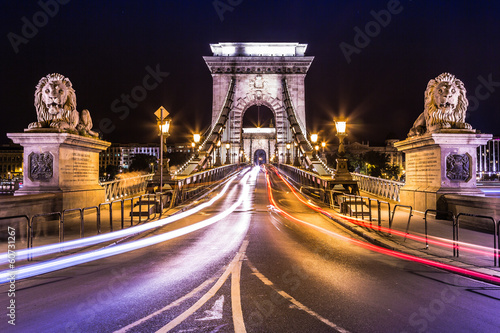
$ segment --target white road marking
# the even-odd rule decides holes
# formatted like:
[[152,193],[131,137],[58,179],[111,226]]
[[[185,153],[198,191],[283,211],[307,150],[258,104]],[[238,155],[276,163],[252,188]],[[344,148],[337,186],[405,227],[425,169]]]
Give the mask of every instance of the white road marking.
[[246,333],[243,316],[241,303],[240,282],[242,262],[245,256],[243,252],[239,258],[232,271],[231,284],[231,296],[232,308],[234,331],[236,333]]
[[196,319],[197,321],[214,320],[222,319],[223,317],[223,313],[224,295],[220,296],[215,302],[213,306],[210,310],[206,310],[205,312],[206,316],[205,317]]
[[251,269],[254,275],[260,279],[265,285],[269,286],[284,298],[290,302],[299,309],[305,312],[318,319],[322,322],[338,331],[342,333],[350,333],[349,331],[333,323],[301,303],[284,291],[276,287],[273,283],[257,270],[257,268],[247,259],[247,263]]
[[199,292],[207,287],[215,281],[216,277],[212,277],[204,282],[189,293],[180,298],[161,309],[154,312],[149,315],[114,332],[115,333],[124,333],[130,329],[137,326],[158,315],[165,311],[166,311],[179,305],[183,302],[189,299],[194,296]]
[[[238,253],[231,262],[228,267],[210,290],[204,295],[193,305],[166,325],[160,329],[155,333],[165,333],[169,331],[177,326],[194,313],[209,300],[214,296],[216,292],[220,289],[229,276],[233,271],[236,265],[244,258],[246,249],[248,245],[248,241],[245,240],[239,250]],[[242,332],[247,332],[245,331],[239,331]]]

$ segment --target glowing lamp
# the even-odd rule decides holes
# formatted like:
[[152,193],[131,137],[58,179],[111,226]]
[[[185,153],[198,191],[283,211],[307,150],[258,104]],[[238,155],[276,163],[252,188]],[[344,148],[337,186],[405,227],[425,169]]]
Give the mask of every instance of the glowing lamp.
[[338,134],[345,134],[346,132],[346,121],[336,121],[335,123],[336,129]]
[[200,142],[201,136],[200,134],[193,134],[193,138],[195,143],[196,143]]

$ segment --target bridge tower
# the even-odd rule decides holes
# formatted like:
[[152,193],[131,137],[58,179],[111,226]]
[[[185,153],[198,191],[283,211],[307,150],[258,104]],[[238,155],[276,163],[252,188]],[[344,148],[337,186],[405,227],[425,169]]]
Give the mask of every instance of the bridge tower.
[[[302,152],[313,150],[307,145],[305,101],[305,90],[304,83],[305,77],[314,57],[304,55],[308,44],[290,43],[219,43],[210,45],[213,55],[203,57],[212,74],[213,84],[212,127],[216,127],[228,95],[231,96],[232,103],[223,129],[219,138],[222,142],[229,142],[231,146],[229,153],[231,157],[238,156],[241,149],[253,160],[257,154],[267,153],[265,157],[268,162],[277,153],[276,158],[284,164],[287,151],[286,144],[296,142],[303,145]],[[267,107],[274,115],[274,128],[249,129],[243,127],[243,118],[247,110],[254,105]],[[290,155],[296,152],[291,148]]]
[[[242,151],[254,162],[258,157],[268,162],[272,160],[281,163],[299,160],[302,165],[309,167],[321,175],[331,175],[314,155],[312,146],[308,139],[306,128],[305,93],[304,80],[314,57],[304,55],[308,44],[288,43],[226,43],[210,44],[213,55],[203,57],[211,73],[213,80],[212,124],[209,132],[200,148],[201,161],[192,161],[192,167],[186,169],[183,174],[187,174],[206,164],[208,158],[219,148],[221,152],[221,161],[238,162]],[[274,116],[273,126],[265,128],[243,128],[243,121],[245,114],[253,106],[267,107]],[[287,142],[293,148],[288,151]],[[218,140],[221,144],[217,149]],[[295,159],[296,155],[301,159]],[[230,148],[226,149],[228,143]]]

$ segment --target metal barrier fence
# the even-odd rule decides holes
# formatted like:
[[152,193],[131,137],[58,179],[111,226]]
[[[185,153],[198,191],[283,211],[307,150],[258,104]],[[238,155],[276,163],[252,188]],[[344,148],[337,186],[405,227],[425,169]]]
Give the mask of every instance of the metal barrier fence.
[[145,191],[149,180],[150,182],[153,178],[154,174],[146,174],[148,175],[143,175],[127,178],[104,182],[102,182],[99,184],[105,188],[105,198],[106,202],[112,201],[118,199],[133,195]]
[[[373,219],[371,206],[373,201],[377,202],[378,227],[381,228],[381,205],[386,204],[388,208],[388,233],[391,234],[392,226],[397,208],[404,208],[408,209],[408,220],[406,226],[404,239],[406,240],[408,234],[413,213],[413,207],[411,206],[396,204],[393,208],[391,213],[391,203],[367,197],[347,194],[337,191],[330,191],[330,207],[333,208],[336,203],[341,213],[353,217],[358,217],[360,214],[363,221],[367,214],[370,224]],[[427,216],[429,212],[433,212],[437,214],[446,215],[452,221],[453,251],[453,257],[459,257],[459,240],[460,218],[465,216],[474,218],[485,219],[492,222],[493,230],[493,248],[494,266],[500,266],[500,220],[496,222],[494,218],[490,216],[479,215],[464,213],[454,214],[450,211],[441,211],[429,209],[424,212],[424,228],[426,249],[429,249],[428,236],[428,225]],[[363,207],[367,205],[367,211],[365,215]],[[358,206],[361,207],[361,212],[357,212]],[[356,207],[354,212],[352,206]]]
[[[103,233],[101,222],[106,213],[109,217],[109,232],[113,231],[113,221],[118,207],[120,214],[119,224],[121,229],[125,229],[126,215],[129,215],[130,226],[142,223],[145,217],[149,220],[156,217],[161,217],[165,208],[171,208],[204,193],[208,192],[210,187],[219,183],[242,167],[237,165],[230,165],[222,167],[211,169],[180,179],[170,182],[175,185],[175,189],[151,194],[142,194],[137,196],[110,201],[91,207],[66,209],[61,212],[53,212],[33,215],[31,218],[27,215],[20,215],[1,217],[0,220],[26,219],[26,226],[27,248],[32,248],[35,237],[34,229],[45,229],[48,223],[57,223],[59,242],[63,242],[68,233],[68,225],[69,221],[78,222],[78,232],[80,238],[85,237],[89,219],[89,211],[94,217],[96,234]],[[130,202],[130,212],[125,213],[126,202]],[[148,179],[147,175],[135,178]],[[75,222],[72,226],[77,226]],[[107,208],[109,212],[105,213]]]
[[479,215],[464,213],[459,213],[455,219],[456,229],[457,249],[456,254],[457,252],[457,257],[459,256],[458,247],[459,246],[458,241],[458,231],[460,226],[459,221],[460,217],[465,216],[477,218],[485,219],[492,222],[493,226],[493,236],[494,250],[493,254],[494,258],[494,266],[497,266],[497,259],[500,253],[498,246],[500,243],[500,221],[496,222],[493,217],[489,216]]
[[404,183],[390,180],[383,179],[375,177],[368,176],[356,173],[351,173],[354,180],[358,181],[359,186],[360,190],[361,190],[395,201],[400,201],[400,190]]
[[[96,206],[81,208],[66,209],[61,212],[53,212],[40,214],[36,214],[30,217],[27,215],[20,215],[0,217],[0,220],[5,220],[26,219],[26,225],[27,248],[33,248],[35,236],[35,230],[38,227],[40,234],[44,229],[44,224],[57,222],[58,234],[59,243],[63,242],[67,233],[66,227],[71,220],[77,220],[79,225],[79,238],[85,238],[85,228],[88,224],[86,222],[89,218],[89,214],[84,214],[90,211],[95,217],[95,226],[96,234],[102,233],[101,224],[101,217],[107,207],[109,210],[109,226],[110,232],[113,231],[113,215],[114,207],[119,202],[121,215],[120,220],[120,225],[121,229],[125,229],[125,201],[131,201],[130,220],[130,226],[134,226],[134,206],[139,206],[139,218],[138,223],[142,222],[141,202],[146,202],[148,207],[147,214],[147,220],[152,219],[151,208],[154,204],[156,207],[155,212],[153,217],[161,217],[165,204],[171,201],[173,191],[170,190],[162,193],[148,194],[144,194],[130,198],[126,198],[110,202],[102,203]],[[74,215],[75,211],[77,216]]]

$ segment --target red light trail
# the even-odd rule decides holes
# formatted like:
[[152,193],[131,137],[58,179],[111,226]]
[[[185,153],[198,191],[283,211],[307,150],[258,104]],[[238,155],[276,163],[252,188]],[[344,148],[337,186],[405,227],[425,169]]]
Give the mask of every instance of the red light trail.
[[[388,249],[365,242],[344,236],[302,220],[295,217],[280,208],[277,204],[272,193],[272,188],[268,172],[266,171],[266,178],[269,201],[276,211],[287,219],[307,226],[333,237],[355,244],[369,250],[402,259],[412,261],[464,275],[477,278],[483,280],[497,284],[500,284],[500,277],[493,276],[470,270],[442,263],[427,259],[420,258],[415,256]],[[277,174],[285,183],[299,200],[315,211],[322,213],[331,217],[331,215],[315,205],[308,202],[297,194],[295,190],[285,181],[281,175]],[[341,217],[347,220],[353,220],[343,217]]]

